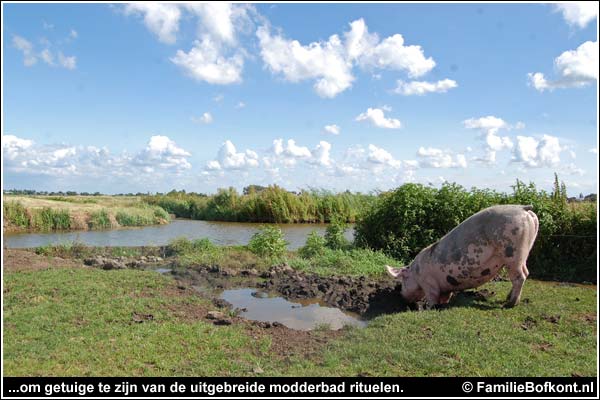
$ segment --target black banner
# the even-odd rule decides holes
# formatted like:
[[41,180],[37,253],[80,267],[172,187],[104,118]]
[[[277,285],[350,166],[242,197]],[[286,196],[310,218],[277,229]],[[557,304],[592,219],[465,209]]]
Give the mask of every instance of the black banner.
[[154,397],[315,397],[328,396],[354,398],[377,397],[597,397],[597,378],[383,378],[278,378],[242,378],[238,377],[226,378],[137,378],[99,377],[71,378],[5,377],[3,381],[3,398],[32,398],[55,397],[67,398],[80,397],[129,397],[133,398]]

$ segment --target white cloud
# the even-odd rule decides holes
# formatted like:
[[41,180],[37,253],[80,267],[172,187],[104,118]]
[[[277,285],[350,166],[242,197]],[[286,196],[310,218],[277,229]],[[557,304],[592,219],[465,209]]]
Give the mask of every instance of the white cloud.
[[58,61],[61,66],[67,69],[72,70],[76,68],[76,56],[64,56],[62,52],[58,52]]
[[335,135],[339,135],[340,133],[340,128],[338,125],[334,124],[329,124],[331,125],[325,125],[323,129],[324,132],[327,133]]
[[366,112],[360,114],[356,117],[356,121],[362,122],[363,121],[369,121],[375,126],[380,128],[393,129],[399,129],[402,125],[400,120],[392,118],[386,118],[382,109],[374,108],[369,108]]
[[283,153],[291,157],[298,158],[310,158],[312,154],[308,148],[303,146],[298,146],[293,138],[287,141],[287,146],[283,148]]
[[350,31],[344,32],[344,41],[336,34],[330,36],[327,41],[314,42],[303,46],[299,41],[284,38],[281,34],[271,34],[270,29],[267,25],[260,26],[256,33],[259,40],[263,62],[273,73],[282,74],[285,79],[291,82],[298,82],[306,80],[314,80],[314,89],[320,97],[332,98],[351,87],[355,78],[352,73],[353,66],[370,69],[374,68],[400,70],[406,71],[410,77],[422,76],[436,65],[432,58],[425,58],[421,46],[405,46],[402,35],[397,34],[380,41],[377,34],[370,34],[364,20],[360,19],[350,23]]
[[453,88],[458,86],[455,80],[445,79],[436,82],[416,81],[405,82],[401,80],[397,80],[397,86],[394,90],[394,93],[401,94],[406,96],[413,95],[424,95],[428,93],[444,93]]
[[71,29],[69,35],[69,36],[71,39],[75,39],[78,38],[78,33],[75,29]]
[[35,54],[33,49],[33,45],[29,41],[22,37],[17,35],[13,35],[13,44],[15,48],[22,52],[24,59],[23,61],[25,66],[32,66],[37,62],[37,58]]
[[333,161],[330,157],[331,144],[325,141],[320,141],[319,143],[311,153],[312,158],[310,162],[316,164],[327,167],[332,165]]
[[431,57],[426,58],[421,47],[417,45],[404,46],[404,37],[398,33],[386,38],[380,42],[377,33],[368,33],[368,28],[363,19],[353,21],[350,25],[352,30],[345,33],[346,45],[348,56],[351,60],[357,60],[358,64],[363,67],[399,70],[406,71],[410,77],[418,77],[423,75],[435,67],[435,62]]
[[75,176],[108,178],[113,177],[135,177],[141,174],[150,173],[179,173],[192,167],[186,159],[191,154],[180,148],[166,136],[152,136],[145,149],[132,156],[125,152],[119,155],[113,155],[105,148],[100,148],[93,146],[75,146],[66,144],[50,145],[38,145],[30,140],[19,138],[13,135],[5,135],[3,139],[3,157],[8,171],[32,175],[42,175],[58,177]]
[[598,152],[597,148],[592,148],[588,151],[593,154],[597,154]]
[[372,144],[368,144],[368,152],[367,159],[370,163],[377,164],[384,164],[396,168],[400,167],[403,163],[399,160],[396,160],[389,152],[382,148],[376,146]]
[[248,7],[243,5],[219,2],[207,2],[203,3],[197,2],[192,3],[186,3],[182,6],[199,17],[199,29],[201,34],[208,33],[214,39],[233,46],[237,41],[236,34],[236,30],[248,23]]
[[47,64],[53,66],[54,64],[54,58],[50,50],[48,49],[44,49],[40,54],[40,58]]
[[510,149],[514,146],[512,140],[506,136],[500,136],[497,134],[500,129],[511,129],[510,125],[500,118],[493,116],[485,116],[487,117],[476,118],[472,118],[462,121],[466,129],[475,129],[480,131],[484,144],[485,155],[482,157],[476,157],[475,160],[484,162],[490,164],[494,164],[496,161],[496,152],[506,149]]
[[573,162],[567,165],[562,167],[561,166],[561,171],[563,171],[569,175],[575,175],[582,176],[585,174],[585,170],[576,166]]
[[241,109],[246,107],[246,104],[244,102],[240,101],[236,106],[235,108],[237,109]]
[[217,160],[212,160],[207,163],[207,169],[212,170],[226,169],[231,170],[244,170],[250,168],[259,166],[259,162],[257,153],[251,150],[247,150],[244,152],[237,152],[235,145],[230,140],[226,140],[218,151]]
[[197,80],[201,81],[205,81],[211,84],[217,84],[224,85],[241,82],[241,78],[244,62],[242,54],[238,52],[229,57],[223,56],[223,50],[220,44],[216,42],[207,35],[200,40],[194,41],[194,45],[191,50],[187,53],[181,50],[177,51],[174,57],[170,59],[174,64],[182,68],[188,75]]
[[441,168],[466,168],[467,164],[466,157],[462,154],[458,154],[454,158],[452,152],[435,148],[427,147],[429,148],[420,147],[416,155],[421,159],[418,165],[422,167]]
[[192,121],[196,123],[209,124],[213,122],[213,118],[211,114],[209,112],[205,112],[199,117],[191,117]]
[[576,50],[570,50],[564,52],[554,60],[554,66],[558,77],[554,80],[547,80],[542,72],[530,73],[528,75],[531,85],[538,91],[550,90],[562,88],[574,88],[583,87],[594,83],[598,78],[598,70],[599,66],[598,57],[598,42],[587,41],[579,46]]
[[191,168],[191,165],[187,159],[191,154],[185,150],[177,146],[176,143],[166,136],[156,135],[151,137],[145,149],[136,155],[133,160],[133,163],[138,166],[163,169],[178,172]]
[[517,143],[514,150],[513,160],[517,162],[521,162],[527,167],[541,167],[546,166],[550,167],[558,165],[560,161],[560,152],[565,149],[561,146],[558,138],[548,135],[543,135],[541,139],[539,140],[533,137],[517,136]]
[[343,45],[337,35],[332,35],[327,42],[314,42],[306,46],[301,45],[298,41],[286,39],[279,35],[271,35],[268,27],[262,25],[256,32],[260,45],[262,58],[264,62],[273,73],[281,73],[287,81],[296,82],[307,80],[315,80],[314,89],[319,96],[329,98],[333,97],[350,87],[354,79],[351,73],[351,64],[345,58]]
[[584,28],[592,21],[597,18],[599,9],[597,1],[586,1],[584,2],[574,2],[554,4],[555,11],[562,13],[563,17],[568,24],[580,28]]
[[176,39],[176,35],[179,29],[179,21],[181,17],[181,12],[178,4],[166,3],[143,2],[145,3],[129,3],[125,5],[124,11],[126,15],[135,14],[141,14],[144,19],[144,23],[148,29],[156,35],[161,42],[169,44],[175,43]]

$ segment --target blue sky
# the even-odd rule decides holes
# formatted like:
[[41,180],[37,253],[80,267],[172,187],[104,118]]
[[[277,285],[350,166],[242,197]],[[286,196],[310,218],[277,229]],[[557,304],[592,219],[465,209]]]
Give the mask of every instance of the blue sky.
[[444,181],[507,191],[517,178],[549,188],[556,170],[573,194],[597,192],[597,81],[598,77],[597,4],[254,4],[128,4],[3,4],[3,176],[5,188],[117,192],[164,191],[172,188],[214,193],[217,187],[276,184],[292,189],[311,187],[358,191],[393,188],[407,182],[439,185]]

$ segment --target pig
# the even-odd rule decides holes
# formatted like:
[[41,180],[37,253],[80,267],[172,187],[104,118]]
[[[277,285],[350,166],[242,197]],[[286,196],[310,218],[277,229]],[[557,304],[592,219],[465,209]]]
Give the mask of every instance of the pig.
[[489,281],[497,275],[501,268],[505,266],[512,284],[512,289],[507,298],[506,307],[513,307],[519,302],[523,285],[529,274],[526,261],[538,233],[539,222],[530,205],[497,205],[482,210],[468,218],[435,243],[423,249],[407,267],[403,268],[386,267],[389,274],[400,281],[402,295],[407,302],[415,302],[425,298],[428,308],[447,303],[454,292],[477,287]]

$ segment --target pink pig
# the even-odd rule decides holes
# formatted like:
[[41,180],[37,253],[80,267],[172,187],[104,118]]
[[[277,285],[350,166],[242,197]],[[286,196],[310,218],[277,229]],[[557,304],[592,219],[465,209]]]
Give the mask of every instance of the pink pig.
[[526,260],[533,245],[538,231],[539,224],[538,219],[531,206],[513,205],[500,205],[486,208],[468,218],[435,243],[422,250],[407,268],[386,267],[389,274],[401,281],[401,295],[410,302],[426,299],[429,307],[448,302],[453,292],[477,287],[494,278],[502,267],[506,266],[512,285],[512,289],[507,299],[507,306],[511,307],[519,303],[522,287],[529,273],[526,264]]

